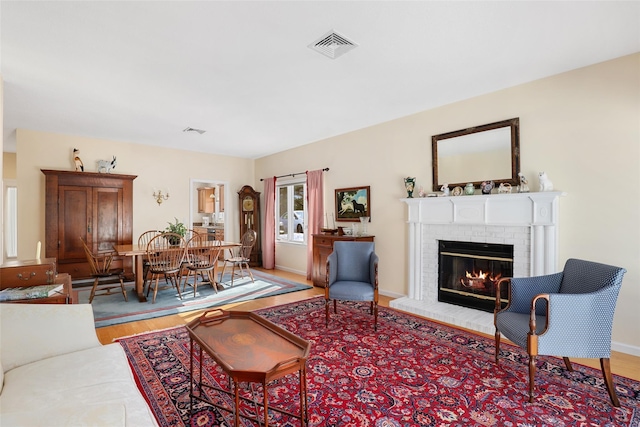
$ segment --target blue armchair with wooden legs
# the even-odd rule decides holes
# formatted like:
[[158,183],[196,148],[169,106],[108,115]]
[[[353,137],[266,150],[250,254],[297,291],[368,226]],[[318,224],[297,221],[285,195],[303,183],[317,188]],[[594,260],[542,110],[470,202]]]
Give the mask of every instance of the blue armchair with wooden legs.
[[[610,368],[611,338],[614,311],[625,268],[576,259],[568,259],[562,272],[537,277],[502,279],[497,285],[494,317],[495,329],[495,361],[499,362],[501,334],[520,347],[526,349],[529,356],[529,402],[533,403],[536,365],[536,356],[541,355],[563,356],[566,369],[573,371],[569,357],[588,358],[599,358],[605,384],[611,401],[616,408],[620,406]],[[509,301],[507,307],[502,310],[499,298],[502,283],[509,284]]]
[[337,300],[348,301],[370,301],[370,312],[374,317],[374,330],[377,330],[378,300],[378,256],[374,253],[374,242],[338,241],[334,243],[333,252],[328,256],[326,265],[325,304],[326,326],[328,326],[329,316],[329,304],[332,299],[334,303],[334,313],[337,313]]

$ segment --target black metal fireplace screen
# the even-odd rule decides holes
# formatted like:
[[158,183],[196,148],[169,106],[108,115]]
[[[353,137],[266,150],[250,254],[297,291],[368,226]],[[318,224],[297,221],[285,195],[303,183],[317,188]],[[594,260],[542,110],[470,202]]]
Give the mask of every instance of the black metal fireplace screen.
[[[439,248],[438,301],[459,305],[489,312],[493,312],[495,306],[496,290],[496,285],[500,278],[513,276],[513,245],[450,241],[440,240]],[[508,296],[506,286],[502,286],[501,293],[501,305],[506,305]]]

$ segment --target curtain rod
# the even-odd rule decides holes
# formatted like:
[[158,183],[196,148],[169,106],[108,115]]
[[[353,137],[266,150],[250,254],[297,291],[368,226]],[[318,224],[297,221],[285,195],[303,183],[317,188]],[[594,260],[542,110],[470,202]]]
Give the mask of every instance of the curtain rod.
[[[276,176],[276,178],[290,177],[294,177],[297,175],[302,174],[306,174],[306,170],[305,172],[301,172],[288,174],[279,176]],[[321,169],[324,171],[329,171],[329,169],[328,167]],[[263,177],[260,181],[264,181]]]

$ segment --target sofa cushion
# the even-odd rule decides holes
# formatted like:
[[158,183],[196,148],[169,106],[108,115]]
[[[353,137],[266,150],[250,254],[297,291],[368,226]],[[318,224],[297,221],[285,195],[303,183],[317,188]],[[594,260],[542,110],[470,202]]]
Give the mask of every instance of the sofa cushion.
[[0,304],[0,337],[1,341],[0,352],[3,368],[6,372],[18,366],[40,360],[49,357],[100,346],[96,335],[94,319],[91,304],[70,304],[66,305],[52,304]]
[[21,427],[49,427],[53,425],[60,427],[64,426],[75,427],[83,426],[100,427],[108,427],[125,426],[125,406],[120,403],[114,403],[110,404],[84,405],[71,405],[64,407],[51,408],[43,410],[41,409],[30,410],[25,412],[13,412],[5,414],[0,413],[0,425],[4,426]]
[[16,412],[27,412],[35,408],[42,411],[46,411],[69,406],[70,402],[79,408],[89,405],[112,404],[123,404],[125,408],[126,425],[134,426],[157,425],[144,399],[137,388],[124,351],[119,344],[109,344],[41,360],[20,366],[5,373],[4,389],[0,395],[0,411],[4,415]]

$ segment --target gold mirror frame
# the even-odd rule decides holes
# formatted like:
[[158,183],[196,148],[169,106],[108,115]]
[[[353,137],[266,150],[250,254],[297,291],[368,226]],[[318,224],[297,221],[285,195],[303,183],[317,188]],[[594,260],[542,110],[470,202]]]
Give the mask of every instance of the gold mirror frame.
[[[477,189],[483,181],[493,180],[497,188],[500,183],[508,183],[514,186],[519,184],[518,175],[520,168],[519,117],[497,122],[432,136],[433,191],[439,191],[444,184],[448,184],[450,189],[472,183]],[[446,157],[438,157],[438,153],[453,153],[457,151],[460,153]],[[453,170],[439,170],[439,165]],[[469,173],[455,173],[456,168]],[[438,177],[450,178],[451,182],[447,182]],[[457,167],[449,167],[453,163]]]

